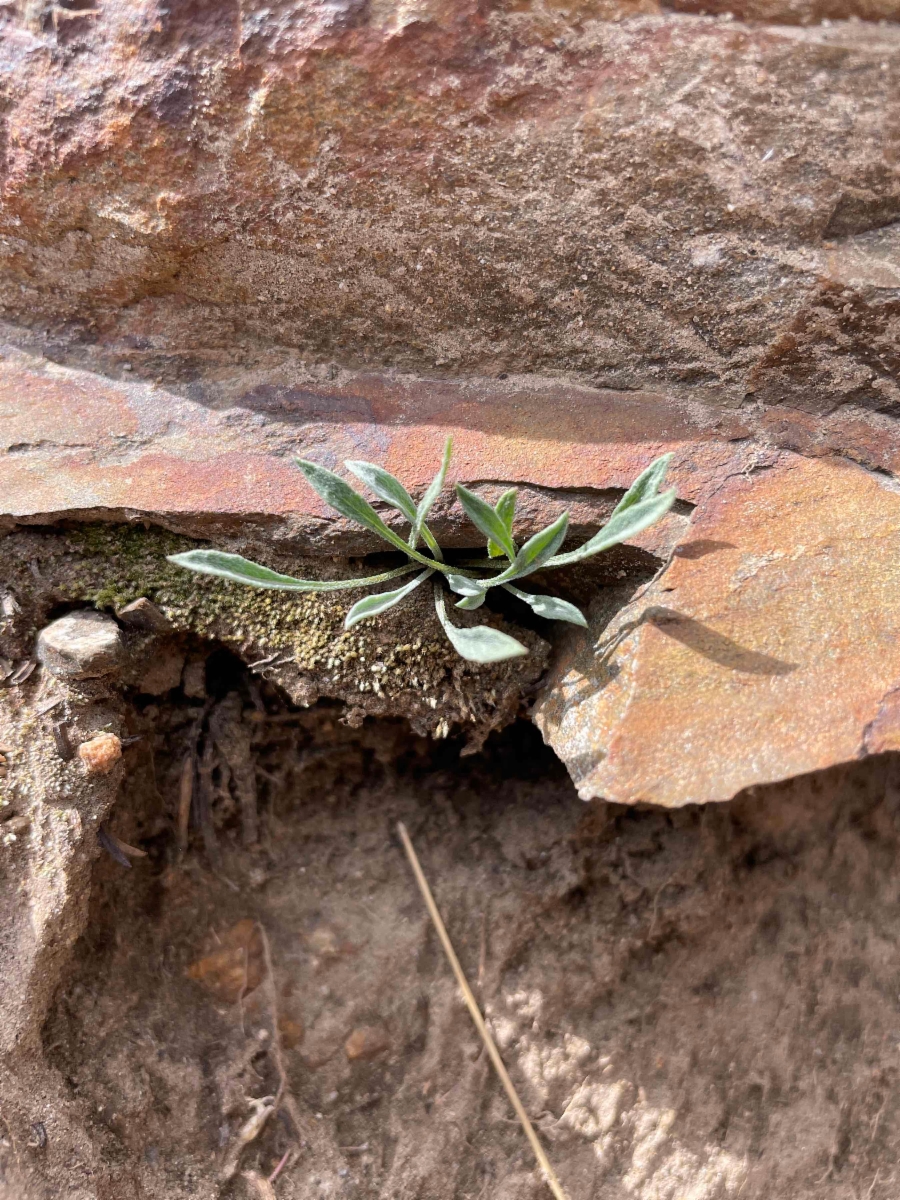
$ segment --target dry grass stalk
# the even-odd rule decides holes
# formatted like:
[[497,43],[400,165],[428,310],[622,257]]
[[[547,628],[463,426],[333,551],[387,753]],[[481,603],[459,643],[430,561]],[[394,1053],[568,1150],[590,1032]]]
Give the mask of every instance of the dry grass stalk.
[[510,1078],[491,1034],[487,1027],[451,942],[430,888],[404,824],[399,822],[398,831],[421,893],[473,1020],[515,1112],[529,1141],[545,1180],[557,1200],[567,1200],[566,1195],[550,1163]]

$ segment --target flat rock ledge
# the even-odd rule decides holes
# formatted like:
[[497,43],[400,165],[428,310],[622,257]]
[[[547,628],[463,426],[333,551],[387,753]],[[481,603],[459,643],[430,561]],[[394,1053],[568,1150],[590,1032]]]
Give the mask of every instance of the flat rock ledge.
[[[9,351],[0,365],[0,492],[5,530],[75,521],[149,523],[192,538],[220,539],[259,553],[356,555],[376,548],[364,535],[331,518],[290,461],[298,453],[335,467],[348,456],[378,459],[416,490],[425,487],[446,434],[456,438],[454,478],[486,491],[520,485],[525,534],[569,506],[580,537],[608,514],[622,490],[658,453],[673,452],[672,479],[680,501],[668,520],[630,548],[645,574],[592,588],[588,631],[554,627],[555,649],[532,713],[545,738],[566,764],[583,797],[669,806],[727,800],[743,790],[900,747],[900,494],[883,464],[896,456],[895,432],[880,416],[803,424],[803,414],[720,410],[652,394],[611,392],[532,379],[441,381],[369,373],[281,388],[278,405],[259,406],[258,393],[236,374],[200,401],[142,382],[120,383]],[[459,546],[468,536],[452,505],[439,512],[440,536]],[[302,695],[303,665],[297,665],[294,693]]]

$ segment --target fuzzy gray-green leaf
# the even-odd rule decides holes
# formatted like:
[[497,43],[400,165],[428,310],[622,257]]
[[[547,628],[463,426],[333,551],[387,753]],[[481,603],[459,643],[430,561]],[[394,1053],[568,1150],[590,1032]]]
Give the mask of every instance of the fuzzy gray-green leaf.
[[464,628],[451,625],[447,616],[443,590],[440,584],[435,583],[435,606],[439,620],[449,640],[461,657],[473,662],[484,664],[493,663],[528,654],[528,649],[515,639],[501,631],[488,626],[480,626]]
[[462,485],[457,483],[456,492],[460,502],[469,518],[486,537],[498,545],[511,561],[516,555],[514,543],[503,519],[494,508],[479,496]]
[[535,535],[526,542],[516,556],[514,564],[519,576],[537,569],[553,555],[565,539],[570,514],[566,511],[550,525]]
[[[448,437],[445,442],[441,465],[435,477],[418,504],[415,521],[410,537],[409,545],[414,549],[425,525],[425,521],[433,505],[443,488],[452,453],[453,442],[452,437]],[[440,557],[440,553],[436,553],[435,557]]]
[[395,590],[381,593],[366,597],[355,603],[346,615],[344,625],[345,629],[349,629],[361,620],[378,615],[395,605],[416,588],[434,572],[430,569],[422,572],[411,581],[402,587]]
[[344,465],[360,479],[381,499],[402,513],[414,525],[417,518],[416,505],[402,483],[389,472],[374,464],[360,460],[347,460]]
[[464,598],[456,603],[455,606],[465,610],[471,610],[476,609],[482,605],[486,594],[482,585],[477,581],[466,576],[454,573],[448,573],[446,577],[449,587]]
[[[517,489],[513,488],[503,493],[494,507],[495,511],[504,523],[511,537],[514,519],[517,496]],[[489,556],[493,558],[502,556],[503,550],[498,544],[489,538],[487,549]]]
[[535,614],[545,619],[563,621],[587,628],[587,621],[579,609],[571,603],[556,597],[526,593],[511,585],[505,583],[504,588],[531,607]]
[[534,572],[550,561],[564,540],[567,532],[569,514],[567,510],[550,525],[536,534],[520,549],[513,562],[504,572],[490,580],[487,585],[492,586],[503,584]]
[[466,596],[455,603],[455,607],[468,611],[474,610],[482,606],[486,597],[486,593],[482,591],[475,594]]
[[546,563],[547,567],[553,569],[579,562],[637,535],[661,518],[671,507],[675,500],[674,490],[646,498],[612,516],[607,524],[585,544],[573,551],[553,557]]
[[636,479],[613,511],[613,517],[644,500],[657,495],[664,479],[667,469],[674,455],[670,452],[661,456],[652,462]]
[[447,582],[451,589],[462,596],[470,597],[484,594],[484,588],[478,581],[474,580],[467,576],[451,572],[446,575]]
[[304,580],[281,574],[236,554],[207,549],[199,549],[167,557],[169,561],[183,568],[259,588],[303,592],[321,592],[342,590],[372,585],[404,575],[416,568],[411,564],[373,576],[339,580]]
[[431,565],[428,559],[413,549],[402,537],[387,526],[368,502],[341,478],[329,470],[309,461],[296,460],[307,480],[317,493],[333,508],[344,516],[370,529],[392,545],[424,565]]

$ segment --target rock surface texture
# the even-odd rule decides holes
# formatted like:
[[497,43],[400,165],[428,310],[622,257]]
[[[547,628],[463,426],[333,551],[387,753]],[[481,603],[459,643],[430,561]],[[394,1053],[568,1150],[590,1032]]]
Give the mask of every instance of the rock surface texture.
[[[900,0],[6,0],[0,11],[0,970],[0,1200],[104,1200],[255,1195],[533,1199],[543,1194],[474,1042],[388,831],[402,818],[426,852],[453,929],[495,1033],[572,1200],[893,1200],[900,1192],[896,1030],[898,891],[900,689]],[[324,507],[291,460],[374,459],[421,494],[451,433],[456,441],[452,475],[492,501],[515,484],[519,538],[571,509],[571,546],[595,532],[641,469],[668,451],[678,502],[662,523],[592,565],[534,581],[587,608],[590,628],[522,626],[522,613],[485,604],[484,621],[511,626],[532,653],[489,672],[452,655],[423,592],[375,623],[344,631],[343,595],[265,596],[177,571],[164,558],[196,541],[248,554],[284,571],[350,576],[380,544]],[[434,531],[451,551],[477,544],[449,495],[434,508]],[[580,805],[559,764],[519,715],[529,712],[584,797],[685,810],[665,813]],[[210,986],[211,963],[232,970],[227,994]],[[484,755],[457,759],[459,731]]]
[[269,366],[286,357],[449,373],[564,372],[603,387],[668,391],[719,403],[786,401],[818,414],[849,404],[884,412],[897,408],[896,223],[900,218],[897,0],[689,0],[671,14],[651,0],[488,0],[348,0],[266,4],[142,0],[77,8],[20,1],[2,8],[5,161],[0,301],[8,317],[46,331],[62,346],[77,337],[92,342],[107,371],[191,380],[228,361]]
[[562,752],[583,797],[679,806],[697,799],[726,800],[748,787],[900,747],[900,499],[893,487],[854,466],[780,454],[727,475],[695,515],[689,536],[678,545],[668,571],[608,624],[571,639],[558,659],[535,716],[547,739]]
[[[299,452],[333,467],[347,456],[374,458],[422,490],[448,431],[457,437],[456,477],[490,496],[517,483],[523,534],[570,506],[574,538],[593,531],[640,468],[669,449],[680,506],[635,544],[623,585],[598,596],[591,632],[564,636],[534,714],[585,795],[669,805],[728,798],[744,788],[874,753],[893,745],[893,693],[899,686],[895,560],[900,501],[888,480],[900,467],[900,24],[893,0],[752,0],[736,5],[618,0],[470,4],[435,0],[231,5],[145,1],[86,9],[21,3],[1,9],[5,140],[0,286],[6,345],[0,364],[0,517],[6,529],[67,519],[149,520],[179,534],[288,553],[364,554],[377,547],[312,495],[290,459]],[[436,510],[438,533],[450,546],[470,544],[451,505]],[[633,599],[634,584],[672,560],[659,579]]]
[[124,648],[118,626],[110,617],[91,609],[71,613],[55,621],[42,630],[37,643],[38,660],[53,674],[62,678],[80,679],[97,678],[109,673],[123,662]]

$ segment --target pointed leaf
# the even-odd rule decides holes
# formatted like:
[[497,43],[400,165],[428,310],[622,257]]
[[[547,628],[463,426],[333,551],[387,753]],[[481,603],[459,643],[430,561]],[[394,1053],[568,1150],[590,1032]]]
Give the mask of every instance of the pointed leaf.
[[466,660],[481,664],[490,664],[529,654],[528,649],[515,639],[499,630],[489,626],[478,626],[466,628],[455,627],[448,624],[445,628],[445,632],[459,655]]
[[485,582],[485,586],[495,586],[529,574],[539,569],[550,560],[564,540],[567,532],[569,514],[567,510],[549,526],[535,535],[521,548],[511,566],[499,575]]
[[565,539],[570,515],[567,510],[550,525],[535,535],[526,542],[516,556],[514,564],[519,575],[535,570],[556,552]]
[[199,573],[211,575],[259,588],[303,592],[318,592],[342,590],[368,586],[392,579],[415,570],[415,566],[411,564],[372,576],[339,580],[304,580],[281,574],[236,554],[212,550],[199,549],[167,557],[174,564]]
[[297,459],[298,464],[312,487],[328,504],[344,516],[368,528],[393,545],[424,565],[432,565],[428,559],[413,549],[402,537],[387,526],[368,502],[342,479],[329,470],[309,461]]
[[484,602],[486,595],[484,592],[480,592],[476,595],[467,596],[456,602],[455,607],[469,611],[479,608]]
[[504,522],[508,530],[512,531],[516,505],[517,495],[517,488],[511,488],[502,494],[495,506],[495,510],[500,517]]
[[[517,489],[513,488],[503,493],[494,507],[497,514],[504,522],[508,531],[512,535],[517,495]],[[492,540],[488,540],[488,553],[490,557],[500,557],[503,553],[503,549]]]
[[675,500],[675,490],[670,491],[647,498],[612,516],[607,524],[586,543],[577,549],[550,559],[545,565],[551,569],[579,562],[637,535],[661,518],[671,507]]
[[516,550],[509,531],[504,521],[491,505],[462,485],[457,483],[456,492],[460,502],[469,518],[484,535],[502,548],[503,553],[511,560],[515,558]]
[[484,594],[484,588],[482,584],[475,580],[463,575],[455,573],[447,573],[446,578],[448,584],[453,591],[465,597],[471,597]]
[[537,616],[550,620],[560,620],[584,627],[588,624],[584,616],[576,606],[564,600],[551,596],[530,594],[523,592],[511,585],[504,584],[505,589],[529,605]]
[[363,619],[375,616],[394,606],[417,587],[432,574],[433,570],[429,569],[422,572],[411,581],[402,587],[395,590],[381,593],[366,597],[355,603],[345,617],[344,628],[349,629]]
[[528,654],[528,649],[515,639],[499,630],[486,626],[463,628],[452,625],[447,616],[443,590],[440,584],[435,583],[435,606],[439,620],[449,640],[461,657],[473,662],[485,664],[497,662]]
[[673,457],[671,452],[661,456],[655,460],[638,476],[614,510],[612,516],[615,516],[643,500],[654,496],[658,493],[664,479],[668,467]]
[[297,459],[298,463],[307,480],[314,489],[328,504],[342,515],[368,528],[391,542],[394,536],[369,503],[344,480],[329,470],[313,462]]
[[417,515],[416,505],[402,483],[389,472],[374,464],[359,460],[345,461],[345,466],[360,479],[381,499],[402,513],[414,525]]
[[[410,537],[409,544],[414,550],[417,544],[418,537],[422,535],[425,525],[425,521],[433,505],[443,488],[452,453],[453,437],[448,437],[445,442],[441,466],[437,474],[420,501],[416,513],[416,519]],[[431,547],[436,557],[442,557]]]

